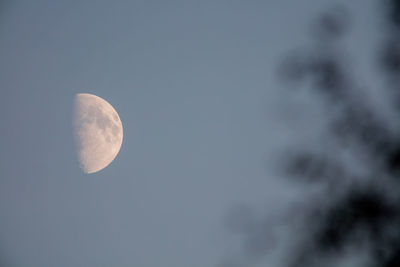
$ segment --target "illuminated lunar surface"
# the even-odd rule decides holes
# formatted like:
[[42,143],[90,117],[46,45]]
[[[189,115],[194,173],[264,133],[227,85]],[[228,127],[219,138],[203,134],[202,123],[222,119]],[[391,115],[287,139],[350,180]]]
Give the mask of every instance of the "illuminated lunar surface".
[[86,173],[95,173],[107,167],[114,159],[117,155],[121,147],[123,138],[123,129],[121,121],[117,112],[107,101],[95,95],[82,93],[75,96],[75,103],[73,120],[75,141],[78,157],[82,170]]

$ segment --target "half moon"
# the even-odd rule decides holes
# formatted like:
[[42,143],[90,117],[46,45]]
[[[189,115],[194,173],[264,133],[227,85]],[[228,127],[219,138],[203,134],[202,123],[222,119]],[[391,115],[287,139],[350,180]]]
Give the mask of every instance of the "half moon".
[[123,138],[123,130],[121,121],[117,112],[107,101],[95,95],[91,94],[82,93],[75,96],[73,123],[76,149],[81,168],[86,173],[92,173],[100,171],[109,165],[117,155],[121,147]]

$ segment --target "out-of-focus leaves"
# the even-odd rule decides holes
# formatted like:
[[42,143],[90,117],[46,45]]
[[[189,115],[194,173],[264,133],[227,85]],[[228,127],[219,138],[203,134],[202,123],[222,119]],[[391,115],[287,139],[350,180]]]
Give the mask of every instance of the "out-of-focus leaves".
[[350,23],[350,17],[346,9],[338,6],[338,7],[332,9],[327,12],[325,12],[319,17],[314,25],[313,29],[319,41],[325,41],[329,42],[341,37],[346,34],[349,29]]
[[293,156],[288,156],[286,160],[287,160],[286,170],[288,174],[294,177],[299,179],[304,182],[314,182],[330,180],[343,180],[347,175],[340,164],[336,162],[321,155],[310,153],[304,151],[297,153],[291,155]]
[[[395,203],[393,204],[388,201],[383,193],[377,191],[373,188],[355,187],[347,193],[346,197],[342,199],[328,210],[320,229],[317,232],[316,237],[317,247],[323,250],[339,250],[344,248],[347,242],[364,242],[369,241],[373,243],[382,242],[388,224],[399,223],[400,207]],[[365,238],[370,240],[363,240]]]
[[389,6],[388,11],[389,9],[389,15],[388,17],[390,22],[395,26],[400,27],[400,1],[398,0],[389,0],[388,2]]
[[[347,12],[342,9],[335,9],[322,15],[317,21],[315,28],[317,44],[308,51],[296,51],[285,57],[279,69],[280,77],[285,81],[290,81],[295,88],[304,88],[304,83],[311,87],[326,105],[326,109],[320,112],[335,111],[334,116],[327,116],[330,143],[337,145],[336,149],[351,150],[353,156],[364,163],[364,176],[352,181],[351,162],[346,164],[336,156],[328,157],[324,154],[305,149],[301,151],[284,151],[285,171],[289,176],[307,184],[316,183],[329,185],[322,190],[336,189],[326,193],[326,199],[319,202],[312,199],[308,206],[302,208],[302,212],[292,216],[302,216],[296,227],[306,232],[305,237],[291,246],[289,261],[284,266],[296,267],[301,266],[313,267],[340,266],[339,259],[345,256],[350,248],[357,253],[368,255],[368,267],[400,267],[400,137],[391,131],[387,121],[382,120],[376,108],[359,93],[365,85],[353,83],[355,79],[347,69],[347,65],[350,59],[340,57],[333,41],[349,32],[349,17]],[[384,41],[380,56],[384,75],[389,81],[386,88],[376,88],[382,92],[392,92],[390,106],[400,114],[400,23],[400,0],[389,0],[381,4],[388,3],[388,36]],[[251,227],[247,227],[247,234],[245,240],[247,250],[258,254],[268,251],[264,241],[268,239],[267,231],[261,230],[271,226],[262,221],[252,220]]]
[[400,35],[398,38],[387,41],[383,48],[382,55],[382,64],[385,71],[389,72],[389,74],[398,73],[400,72]]

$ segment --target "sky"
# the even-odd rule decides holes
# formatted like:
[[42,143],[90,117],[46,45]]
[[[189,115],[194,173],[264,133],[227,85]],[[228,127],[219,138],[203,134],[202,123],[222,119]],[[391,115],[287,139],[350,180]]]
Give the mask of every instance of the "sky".
[[[240,239],[227,229],[226,218],[235,207],[248,204],[269,214],[280,211],[302,192],[302,187],[286,182],[274,168],[276,155],[283,146],[308,144],[324,125],[324,118],[317,111],[311,95],[298,93],[293,99],[276,78],[277,64],[286,52],[308,43],[310,39],[309,26],[315,16],[325,9],[340,3],[350,10],[354,30],[347,43],[367,78],[371,70],[364,61],[365,55],[374,49],[373,42],[378,33],[374,27],[375,1],[352,1],[312,0],[190,1],[24,1],[4,1],[0,8],[0,116],[3,123],[0,156],[0,265],[5,266],[60,266],[129,266],[152,267],[157,266],[194,267],[217,266],[240,249]],[[78,93],[91,93],[106,99],[118,112],[124,128],[124,138],[120,153],[108,167],[95,174],[85,175],[79,167],[73,140],[72,117],[74,96]],[[264,261],[269,266],[279,266],[273,257]]]

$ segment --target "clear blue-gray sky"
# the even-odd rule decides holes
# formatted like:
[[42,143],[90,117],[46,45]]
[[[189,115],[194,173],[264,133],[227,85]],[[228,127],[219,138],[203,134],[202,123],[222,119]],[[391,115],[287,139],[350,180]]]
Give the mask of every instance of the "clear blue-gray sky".
[[[0,7],[0,114],[2,122],[0,160],[0,262],[1,266],[58,267],[138,266],[143,267],[196,267],[215,266],[233,253],[241,243],[226,230],[224,219],[232,208],[240,204],[261,205],[266,212],[279,210],[298,190],[281,181],[268,162],[280,148],[310,131],[314,123],[298,120],[294,127],[288,114],[296,110],[298,118],[312,114],[313,110],[288,107],[287,94],[275,78],[277,63],[285,52],[309,41],[309,24],[318,13],[333,4],[342,3],[351,9],[356,31],[351,42],[367,43],[372,32],[374,1],[290,0],[208,1],[62,1],[39,0],[35,1],[5,1]],[[119,113],[124,127],[124,141],[119,155],[105,170],[92,175],[85,175],[79,168],[74,149],[71,122],[74,94],[83,92],[95,94],[109,101]],[[355,50],[361,61],[371,47],[367,44]],[[315,115],[316,126],[323,119]],[[300,95],[300,101],[310,101]]]

